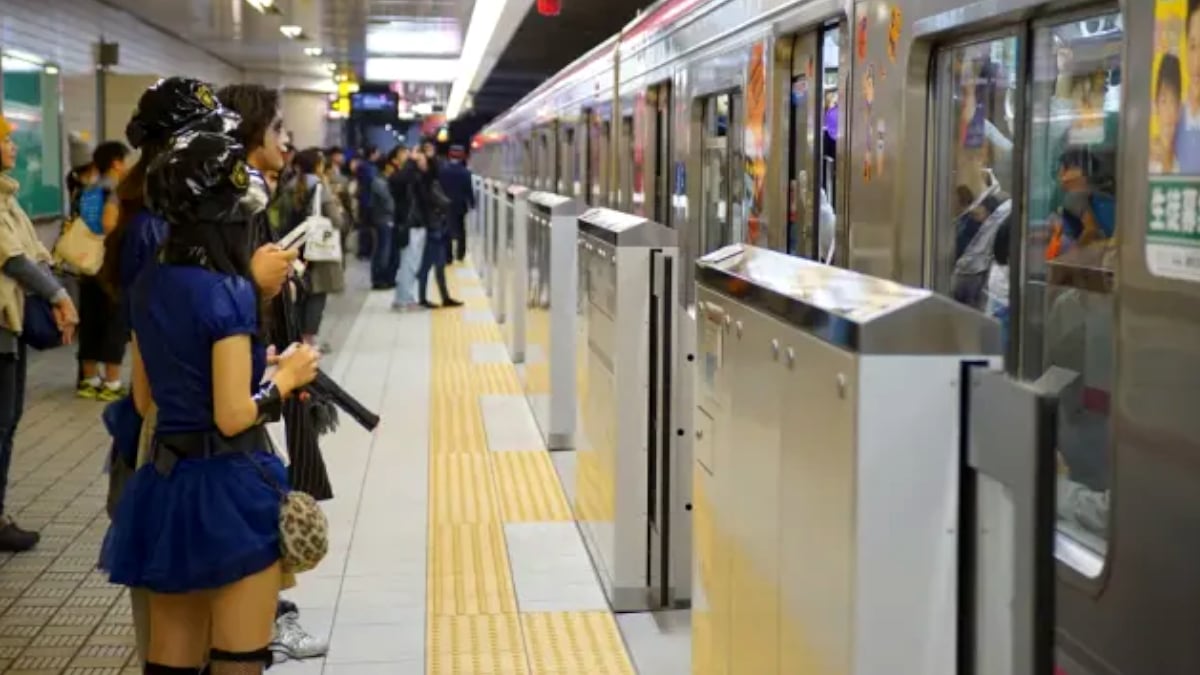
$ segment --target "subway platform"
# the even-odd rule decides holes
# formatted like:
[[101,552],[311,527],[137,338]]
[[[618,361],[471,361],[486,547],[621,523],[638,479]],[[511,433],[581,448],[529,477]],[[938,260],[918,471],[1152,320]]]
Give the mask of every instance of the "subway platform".
[[[319,568],[304,575],[287,597],[298,604],[305,629],[331,640],[327,658],[279,665],[270,671],[284,675],[518,675],[677,675],[690,672],[687,612],[613,615],[609,610],[565,498],[475,274],[468,266],[450,270],[451,290],[467,303],[463,309],[401,314],[390,310],[391,293],[368,293],[365,270],[360,265],[349,271],[351,291],[330,300],[326,337],[334,347],[323,367],[384,419],[373,435],[346,421],[322,443],[337,497],[325,505],[331,528],[331,552]],[[43,531],[42,544],[32,553],[0,558],[0,673],[16,675],[137,675],[128,600],[93,567],[108,520],[103,509],[108,480],[101,471],[109,440],[99,420],[101,404],[73,397],[74,350],[64,349],[32,356],[27,411],[18,436],[9,489],[10,509],[20,524]]]

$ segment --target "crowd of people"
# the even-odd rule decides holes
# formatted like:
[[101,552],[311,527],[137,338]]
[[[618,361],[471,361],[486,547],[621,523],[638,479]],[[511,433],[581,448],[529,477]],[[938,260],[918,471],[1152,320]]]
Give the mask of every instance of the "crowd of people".
[[[288,145],[278,92],[256,85],[233,85],[218,91],[198,80],[175,77],[160,81],[143,93],[126,129],[126,142],[103,142],[68,175],[71,209],[63,234],[102,242],[102,262],[63,270],[69,259],[46,250],[16,198],[19,186],[9,174],[18,156],[9,125],[0,118],[0,514],[16,430],[22,415],[28,348],[39,348],[47,329],[63,345],[78,339],[78,396],[107,402],[102,418],[113,440],[108,464],[110,525],[98,563],[113,583],[129,587],[139,654],[146,674],[250,675],[281,659],[320,656],[329,646],[300,627],[298,609],[280,594],[296,584],[296,575],[318,565],[327,546],[327,527],[317,502],[334,496],[318,444],[323,424],[319,363],[330,347],[319,340],[328,294],[342,292],[348,234],[358,229],[358,253],[371,257],[372,287],[395,292],[395,309],[430,308],[426,280],[433,271],[443,307],[460,305],[448,292],[444,268],[465,255],[464,216],[474,204],[464,153],[458,146],[442,162],[433,143],[381,153],[370,149],[349,159],[341,148],[295,150]],[[0,515],[0,551],[21,553],[37,546],[39,535]],[[78,307],[59,276],[64,270],[79,281]],[[314,254],[314,226],[336,239]],[[287,431],[279,448],[266,427],[282,420]],[[120,377],[127,350],[133,368],[127,387]],[[293,245],[290,234],[303,224],[310,239]]]

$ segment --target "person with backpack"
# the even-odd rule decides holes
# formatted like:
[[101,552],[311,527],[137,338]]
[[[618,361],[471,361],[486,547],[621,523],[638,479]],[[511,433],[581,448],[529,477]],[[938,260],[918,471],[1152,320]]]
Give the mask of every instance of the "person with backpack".
[[[121,368],[129,332],[126,322],[98,277],[94,275],[81,275],[79,281],[80,311],[79,343],[80,379],[77,385],[77,397],[110,402],[120,400],[125,394],[121,379]],[[82,190],[79,200],[79,218],[94,234],[105,236],[117,228],[119,205],[112,195],[124,174],[129,148],[118,140],[100,144],[93,153],[93,165],[97,173],[97,180]]]

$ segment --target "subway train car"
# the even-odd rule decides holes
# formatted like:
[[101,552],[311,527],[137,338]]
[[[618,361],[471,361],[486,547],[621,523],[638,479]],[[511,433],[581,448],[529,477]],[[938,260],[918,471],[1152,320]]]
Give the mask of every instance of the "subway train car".
[[[729,244],[748,243],[936,291],[996,318],[1004,331],[1004,371],[1013,380],[1030,383],[1065,373],[1072,383],[1058,403],[1052,440],[1056,517],[1047,514],[1045,576],[1024,638],[1046,668],[1068,675],[1200,673],[1200,573],[1200,322],[1200,213],[1200,12],[1197,0],[1054,1],[1018,0],[661,0],[613,37],[553,77],[486,128],[477,139],[473,164],[480,173],[649,218],[678,230],[685,259],[680,315],[696,320],[693,260]],[[703,469],[696,469],[697,582],[710,605],[694,607],[695,672],[788,673],[778,656],[788,637],[766,626],[755,634],[731,633],[711,605],[746,591],[714,579],[705,548],[736,548],[738,523],[714,523],[705,516]],[[987,621],[969,614],[983,603],[961,602],[958,672],[1006,672],[982,654],[996,640]],[[729,641],[734,657],[714,662],[701,652]],[[959,572],[960,583],[988,584],[986,564],[983,579]]]

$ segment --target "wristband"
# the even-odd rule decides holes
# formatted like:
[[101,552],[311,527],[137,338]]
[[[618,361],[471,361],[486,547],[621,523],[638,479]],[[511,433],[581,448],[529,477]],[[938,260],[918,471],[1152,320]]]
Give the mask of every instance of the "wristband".
[[261,425],[276,422],[282,417],[283,398],[277,385],[273,382],[268,382],[261,387],[259,391],[254,394],[252,398],[255,403],[257,410],[256,424]]

